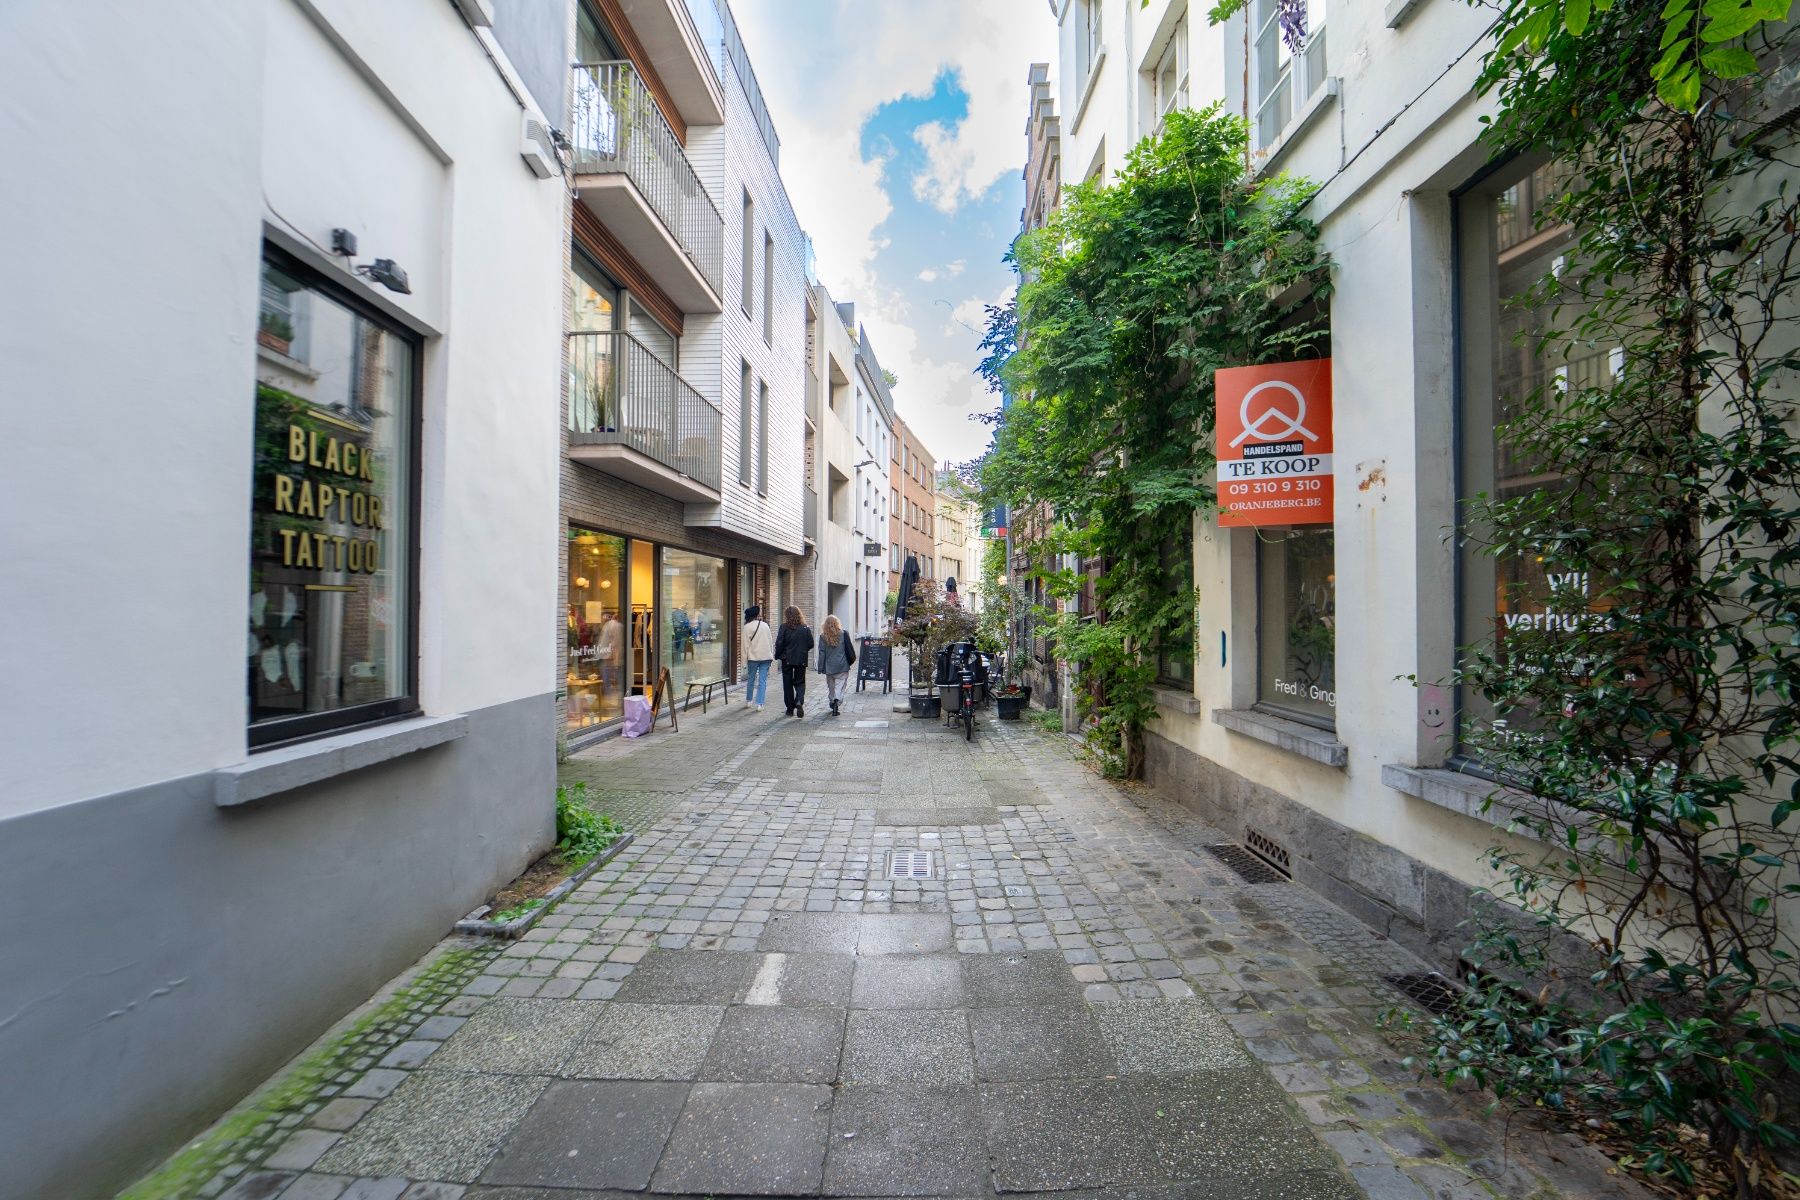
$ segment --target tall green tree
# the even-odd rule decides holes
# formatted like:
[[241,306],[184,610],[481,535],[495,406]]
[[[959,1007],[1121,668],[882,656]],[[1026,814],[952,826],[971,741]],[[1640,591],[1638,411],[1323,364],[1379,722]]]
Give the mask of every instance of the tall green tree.
[[[1035,551],[1075,555],[1099,567],[1094,587],[1099,619],[1080,622],[1069,611],[1047,615],[1060,654],[1081,668],[1090,742],[1111,772],[1134,778],[1142,773],[1144,725],[1153,717],[1154,648],[1159,639],[1191,631],[1194,596],[1191,579],[1169,578],[1163,547],[1190,544],[1194,514],[1214,508],[1213,372],[1222,367],[1291,359],[1318,351],[1330,273],[1304,209],[1312,189],[1290,178],[1246,179],[1242,170],[1249,135],[1245,120],[1214,107],[1171,113],[1163,133],[1136,146],[1114,181],[1072,186],[1045,228],[1022,235],[1015,252],[1021,281],[1014,307],[991,313],[983,372],[1011,396],[981,475],[987,495],[1020,512],[1049,510],[1056,519]],[[1071,600],[1086,581],[1079,572],[1044,571],[1051,595]]]

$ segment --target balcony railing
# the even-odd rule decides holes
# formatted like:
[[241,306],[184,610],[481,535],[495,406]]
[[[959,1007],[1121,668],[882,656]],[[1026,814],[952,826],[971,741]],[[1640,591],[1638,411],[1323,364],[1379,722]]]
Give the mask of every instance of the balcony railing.
[[720,487],[721,411],[644,345],[623,331],[569,333],[570,384],[569,423],[575,441],[589,445],[624,445],[716,492]]
[[818,513],[818,493],[811,485],[804,485],[805,497],[803,531],[806,539],[817,542]]
[[723,222],[720,213],[689,162],[681,144],[631,64],[624,62],[579,63],[574,69],[573,155],[576,173],[621,173],[626,175],[715,292],[722,291]]

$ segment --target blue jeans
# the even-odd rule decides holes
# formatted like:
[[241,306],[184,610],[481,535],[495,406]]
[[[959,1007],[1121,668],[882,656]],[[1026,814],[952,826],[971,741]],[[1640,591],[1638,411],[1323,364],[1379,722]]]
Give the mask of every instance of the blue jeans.
[[747,703],[761,705],[765,703],[768,679],[772,660],[747,660],[746,667],[745,699]]

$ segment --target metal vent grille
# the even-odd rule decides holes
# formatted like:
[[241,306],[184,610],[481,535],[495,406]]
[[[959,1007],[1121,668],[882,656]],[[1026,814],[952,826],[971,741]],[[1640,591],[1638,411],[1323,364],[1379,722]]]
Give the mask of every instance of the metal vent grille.
[[1287,877],[1267,864],[1240,845],[1231,844],[1206,845],[1206,850],[1234,872],[1247,883],[1256,884],[1283,883],[1288,881]]
[[1385,976],[1384,980],[1404,997],[1433,1015],[1444,1016],[1451,1014],[1458,1006],[1460,990],[1436,971]]
[[1288,878],[1292,877],[1290,854],[1286,848],[1272,838],[1256,829],[1245,828],[1244,842],[1247,849],[1256,856]]
[[890,852],[887,877],[891,879],[904,880],[918,880],[934,878],[934,855],[927,851],[914,851],[898,850]]

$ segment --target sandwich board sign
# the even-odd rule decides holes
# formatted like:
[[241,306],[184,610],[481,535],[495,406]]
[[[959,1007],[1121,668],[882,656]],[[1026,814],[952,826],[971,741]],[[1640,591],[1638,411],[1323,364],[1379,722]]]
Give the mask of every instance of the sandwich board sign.
[[1334,497],[1331,376],[1331,359],[1310,360],[1224,369],[1215,372],[1219,521],[1221,527],[1282,526],[1331,523]]

